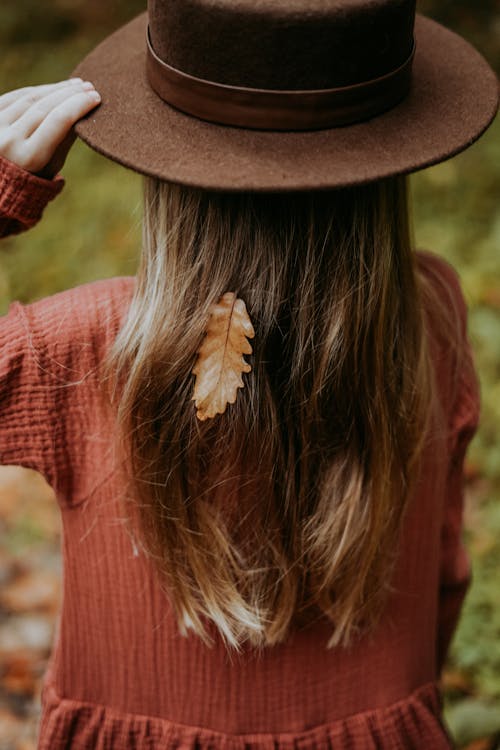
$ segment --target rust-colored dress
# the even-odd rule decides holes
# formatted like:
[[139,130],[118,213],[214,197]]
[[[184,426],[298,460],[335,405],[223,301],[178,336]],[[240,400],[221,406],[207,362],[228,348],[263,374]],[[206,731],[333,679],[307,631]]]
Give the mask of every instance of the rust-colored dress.
[[[325,650],[330,624],[323,620],[292,634],[287,642],[257,655],[249,649],[230,659],[218,637],[212,650],[195,637],[179,635],[168,601],[162,596],[153,571],[124,527],[118,503],[124,484],[111,450],[111,420],[100,406],[96,366],[115,337],[134,291],[135,277],[118,277],[82,285],[25,306],[14,301],[0,323],[0,462],[37,469],[55,490],[63,522],[63,603],[50,666],[45,677],[38,747],[44,750],[88,750],[179,748],[185,749],[352,750],[443,750],[452,746],[441,719],[441,700],[437,681],[470,578],[469,562],[462,544],[463,460],[466,447],[477,426],[479,406],[478,384],[467,345],[465,359],[457,363],[460,376],[456,391],[452,385],[453,358],[442,342],[436,320],[429,333],[449,428],[442,453],[427,449],[418,487],[406,518],[394,582],[394,591],[377,632],[347,650]],[[46,203],[62,189],[63,179],[42,180],[0,159],[0,236],[30,228],[40,217]],[[418,253],[419,264],[446,299],[460,310],[463,337],[466,342],[466,308],[455,271],[434,254]]]

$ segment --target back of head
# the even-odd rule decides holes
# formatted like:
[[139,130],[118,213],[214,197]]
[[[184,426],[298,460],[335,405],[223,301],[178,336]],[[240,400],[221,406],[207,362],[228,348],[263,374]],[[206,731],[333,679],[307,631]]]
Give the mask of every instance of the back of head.
[[[418,472],[418,464],[427,431],[433,387],[417,273],[410,238],[405,177],[395,177],[357,187],[310,193],[221,193],[171,184],[146,177],[143,249],[136,290],[128,317],[104,366],[113,383],[112,399],[115,404],[130,482],[130,516],[146,554],[150,555],[176,612],[181,632],[191,628],[210,644],[202,619],[212,620],[228,646],[238,649],[246,640],[258,648],[284,640],[291,626],[309,622],[313,617],[328,616],[334,629],[328,645],[348,644],[354,635],[373,626],[383,609],[404,512]],[[245,302],[255,331],[251,366],[235,402],[215,418],[199,422],[193,402],[193,370],[206,330],[212,304],[230,290]]]

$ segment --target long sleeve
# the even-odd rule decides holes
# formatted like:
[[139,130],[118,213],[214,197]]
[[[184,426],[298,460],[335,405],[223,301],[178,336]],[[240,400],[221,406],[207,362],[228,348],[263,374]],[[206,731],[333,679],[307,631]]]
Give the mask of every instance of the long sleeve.
[[[75,505],[89,494],[97,480],[86,468],[90,465],[101,465],[104,473],[109,438],[93,426],[101,407],[101,394],[97,382],[98,365],[108,343],[108,337],[116,333],[121,312],[120,293],[128,298],[131,279],[115,279],[88,283],[24,305],[18,301],[12,302],[6,315],[0,317],[0,464],[18,465],[38,471],[53,488],[61,505]],[[29,229],[40,220],[45,207],[64,187],[64,179],[58,175],[53,181],[37,177],[0,156],[0,238]]]
[[42,379],[43,372],[38,365],[38,357],[33,342],[24,307],[18,301],[11,303],[7,315],[0,317],[0,463],[6,465],[18,465],[38,471],[52,487],[55,483],[54,426],[53,391]]
[[441,536],[440,582],[438,636],[438,668],[440,672],[444,665],[450,644],[459,619],[464,599],[472,578],[470,559],[463,541],[464,475],[464,465],[467,449],[478,427],[480,412],[480,388],[470,345],[466,334],[467,320],[466,306],[460,289],[456,287],[458,305],[461,315],[463,345],[458,372],[458,382],[451,419],[450,436],[450,457],[444,520]]
[[[55,484],[53,416],[53,404],[50,389],[42,381],[35,348],[24,307],[18,301],[11,303],[8,313],[0,319],[0,463],[19,465],[39,471],[51,485]],[[52,180],[44,179],[30,173],[1,156],[0,159],[0,238],[27,230],[39,221],[48,202],[58,195],[64,186],[64,179],[59,176]]]
[[99,369],[106,352],[117,333],[134,285],[134,277],[114,277],[81,285],[25,305],[17,301],[11,303],[7,314],[0,317],[0,464],[13,464],[33,469],[42,474],[54,490],[61,505],[76,505],[88,496],[106,473],[113,469],[113,447],[109,431],[112,427],[105,419],[106,412]]
[[64,179],[59,175],[52,180],[45,179],[34,175],[9,161],[5,157],[0,157],[0,238],[19,233],[33,227],[41,218],[46,205],[60,193],[65,183]]

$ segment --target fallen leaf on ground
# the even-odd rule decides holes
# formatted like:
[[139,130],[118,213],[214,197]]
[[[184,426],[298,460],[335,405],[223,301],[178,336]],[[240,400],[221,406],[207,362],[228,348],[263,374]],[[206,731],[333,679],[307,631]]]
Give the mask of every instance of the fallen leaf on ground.
[[9,612],[16,613],[40,611],[57,613],[60,605],[60,590],[61,586],[59,576],[50,572],[33,570],[27,572],[23,575],[15,578],[0,591],[0,606]]

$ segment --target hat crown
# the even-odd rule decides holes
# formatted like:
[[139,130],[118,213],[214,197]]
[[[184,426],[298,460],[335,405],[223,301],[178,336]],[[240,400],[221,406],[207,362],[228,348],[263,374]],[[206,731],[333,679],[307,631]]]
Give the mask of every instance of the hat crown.
[[156,54],[170,66],[198,78],[223,84],[257,89],[288,90],[328,89],[353,85],[388,74],[403,64],[412,52],[415,15],[415,0],[148,0],[151,41]]

